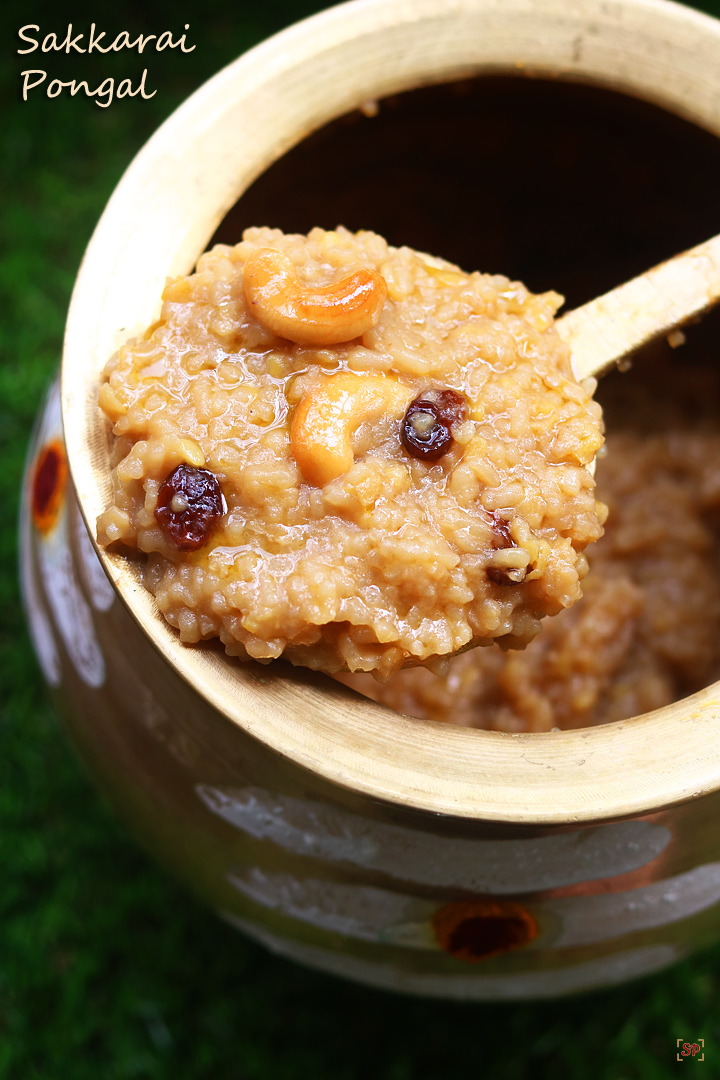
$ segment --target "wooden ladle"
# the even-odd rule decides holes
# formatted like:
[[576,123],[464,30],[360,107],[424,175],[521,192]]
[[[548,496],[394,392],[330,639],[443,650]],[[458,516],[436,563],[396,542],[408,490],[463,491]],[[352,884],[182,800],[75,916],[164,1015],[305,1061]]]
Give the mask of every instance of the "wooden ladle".
[[698,317],[720,301],[720,236],[717,236],[669,260],[561,317],[556,323],[557,330],[571,348],[573,369],[578,380],[591,376],[599,376],[653,339],[670,333]]

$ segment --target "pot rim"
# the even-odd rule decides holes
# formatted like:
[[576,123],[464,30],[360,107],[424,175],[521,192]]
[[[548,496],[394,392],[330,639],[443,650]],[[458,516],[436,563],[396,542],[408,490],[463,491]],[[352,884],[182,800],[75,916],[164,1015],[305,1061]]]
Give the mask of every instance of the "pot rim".
[[107,431],[96,403],[100,372],[120,344],[154,321],[165,276],[188,273],[229,208],[269,165],[313,130],[366,102],[421,85],[489,73],[548,75],[598,84],[655,102],[720,135],[720,22],[667,0],[578,0],[570,7],[565,0],[354,0],[300,22],[251,50],[205,83],[171,115],[136,156],[116,188],[91,239],[78,275],[68,315],[62,369],[62,407],[69,465],[80,508],[105,571],[143,633],[180,676],[227,719],[281,755],[334,784],[378,800],[438,815],[538,826],[591,823],[654,812],[720,788],[720,682],[668,707],[624,721],[579,730],[512,735],[411,719],[368,700],[325,676],[279,664],[228,662],[213,645],[183,646],[143,586],[139,561],[97,548],[94,523],[110,499]]

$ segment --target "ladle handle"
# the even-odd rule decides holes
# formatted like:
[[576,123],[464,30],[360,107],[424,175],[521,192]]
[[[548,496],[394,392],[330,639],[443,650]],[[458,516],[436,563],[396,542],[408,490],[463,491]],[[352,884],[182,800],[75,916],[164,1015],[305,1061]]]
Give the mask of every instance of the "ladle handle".
[[709,240],[649,270],[641,275],[561,317],[556,324],[558,331],[571,348],[573,368],[578,379],[599,375],[656,337],[667,334],[703,313],[720,300],[720,235]]

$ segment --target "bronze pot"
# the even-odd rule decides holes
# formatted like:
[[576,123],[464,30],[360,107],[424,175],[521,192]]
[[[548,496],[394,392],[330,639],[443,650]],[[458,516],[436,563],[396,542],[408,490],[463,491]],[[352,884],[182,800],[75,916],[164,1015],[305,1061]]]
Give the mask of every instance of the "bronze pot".
[[225,918],[286,956],[371,984],[425,994],[493,1000],[548,996],[617,982],[659,969],[720,934],[720,685],[643,717],[582,731],[510,736],[409,719],[384,709],[322,676],[285,667],[230,662],[213,646],[184,647],[157,613],[136,561],[95,550],[88,536],[109,492],[108,439],[96,403],[99,373],[118,345],[153,320],[165,276],[188,272],[230,206],[266,168],[311,131],[366,102],[421,85],[489,74],[543,75],[593,83],[643,98],[720,135],[720,23],[675,5],[637,0],[609,5],[598,0],[359,0],[300,23],[248,53],[201,88],[159,130],[128,169],[102,217],[79,272],[69,316],[62,375],[63,444],[58,390],[48,398],[31,453],[23,518],[23,577],[25,601],[39,658],[85,763],[124,821],[156,857]]

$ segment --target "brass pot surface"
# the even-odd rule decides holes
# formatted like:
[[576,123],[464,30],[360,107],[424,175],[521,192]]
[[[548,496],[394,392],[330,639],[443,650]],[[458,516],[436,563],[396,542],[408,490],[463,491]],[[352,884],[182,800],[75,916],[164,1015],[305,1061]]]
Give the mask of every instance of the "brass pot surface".
[[[417,992],[479,998],[545,996],[613,982],[657,969],[719,933],[720,683],[653,714],[581,731],[507,735],[418,721],[391,712],[324,677],[284,667],[230,662],[213,646],[184,647],[158,613],[135,561],[89,547],[96,519],[110,491],[108,437],[96,404],[100,372],[117,346],[154,320],[165,277],[188,272],[229,209],[266,168],[313,130],[371,100],[423,85],[486,74],[541,76],[596,84],[653,102],[720,136],[720,22],[661,0],[577,0],[357,0],[298,24],[243,56],[204,85],[154,135],[122,178],[91,240],[72,295],[62,368],[62,412],[71,482],[52,528],[33,529],[29,507],[24,508],[24,591],[35,643],[83,758],[124,819],[156,856],[226,917],[288,955],[366,982]],[[51,398],[34,446],[37,455],[62,442],[57,399]],[[51,597],[53,573],[64,581],[64,600]],[[494,947],[477,934],[494,919]]]

